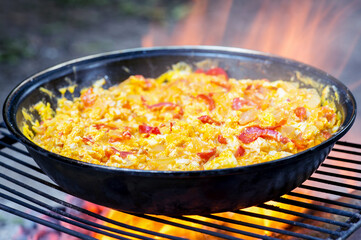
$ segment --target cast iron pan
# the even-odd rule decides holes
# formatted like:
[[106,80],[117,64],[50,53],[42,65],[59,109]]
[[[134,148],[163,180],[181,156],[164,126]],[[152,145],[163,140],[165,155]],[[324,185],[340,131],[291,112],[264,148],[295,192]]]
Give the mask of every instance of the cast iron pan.
[[[101,205],[128,212],[171,215],[204,214],[233,210],[256,205],[283,195],[303,183],[322,163],[337,140],[347,132],[353,124],[356,114],[356,103],[350,91],[340,82],[331,76],[310,66],[294,61],[262,53],[241,49],[205,46],[201,47],[166,47],[137,49],[100,54],[71,61],[48,69],[25,80],[10,93],[3,108],[3,114],[7,127],[26,147],[39,166],[49,177],[70,194]],[[208,59],[218,62],[218,66],[225,68],[230,77],[255,79],[266,78],[272,81],[281,79],[286,80],[293,78],[297,81],[297,72],[318,82],[334,86],[339,95],[337,107],[343,116],[342,126],[331,138],[321,144],[300,153],[274,161],[247,166],[217,170],[197,171],[150,171],[126,169],[96,165],[67,158],[47,151],[34,144],[23,135],[20,129],[24,120],[21,109],[29,107],[41,100],[49,101],[54,109],[57,101],[38,89],[44,87],[60,96],[58,89],[69,85],[69,80],[78,84],[78,92],[74,93],[78,97],[80,88],[89,86],[98,79],[106,77],[109,86],[121,82],[133,74],[141,74],[147,77],[156,77],[169,69],[172,65],[182,61],[192,65]]]

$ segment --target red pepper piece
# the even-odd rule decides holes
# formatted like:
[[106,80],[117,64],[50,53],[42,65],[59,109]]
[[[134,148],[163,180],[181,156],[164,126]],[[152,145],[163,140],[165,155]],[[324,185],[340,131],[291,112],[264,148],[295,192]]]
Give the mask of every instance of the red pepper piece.
[[85,107],[89,107],[93,105],[95,102],[97,98],[97,97],[93,92],[93,88],[89,88],[89,89],[81,94],[81,100]]
[[222,136],[223,135],[218,135],[217,138],[218,142],[222,144],[227,144],[227,139]]
[[115,151],[112,149],[108,147],[107,149],[106,147],[105,153],[105,157],[108,159],[113,155],[115,154]]
[[272,129],[257,127],[259,126],[251,126],[253,127],[248,127],[242,130],[238,138],[240,140],[244,143],[246,144],[250,143],[254,141],[259,137],[271,139],[279,141],[285,144],[286,143],[290,141],[288,138],[284,137],[278,132]]
[[210,124],[221,125],[221,123],[213,119],[209,116],[208,115],[204,115],[199,117],[198,118],[201,122],[205,124],[205,123]]
[[329,131],[325,130],[324,129],[321,133],[325,139],[329,139],[332,135]]
[[236,159],[238,157],[242,157],[245,153],[245,149],[241,146],[239,146],[236,151],[234,155],[235,155]]
[[146,100],[142,95],[141,99],[143,103],[143,105],[144,105],[149,109],[153,110],[157,110],[163,108],[176,109],[174,108],[178,107],[182,108],[177,104],[169,102],[161,102],[156,104],[150,105],[148,105]]
[[215,76],[220,76],[220,75],[225,77],[226,80],[228,80],[228,75],[225,70],[219,67],[215,67],[213,68],[212,68],[206,71],[205,74]]
[[170,132],[172,132],[173,127],[174,123],[172,122],[170,122]]
[[206,102],[208,106],[210,111],[212,111],[215,107],[215,103],[213,99],[210,94],[206,95],[207,94],[201,94],[197,95],[197,98],[203,99],[205,102],[206,100]]
[[129,102],[128,101],[122,105],[122,107],[127,109],[131,109],[131,106]]
[[222,82],[220,82],[211,80],[211,83],[215,84],[227,90],[228,91],[232,90],[231,89],[231,85],[227,82],[228,83]]
[[124,159],[125,158],[129,155],[132,154],[134,154],[134,152],[126,151],[121,151],[113,147],[108,147],[105,152],[105,155],[109,160],[110,156],[111,156],[117,153],[118,153],[120,157]]
[[145,90],[151,89],[153,86],[153,82],[149,79],[146,78],[142,75],[136,75],[133,77],[140,79],[138,80],[142,80],[144,84],[141,87]]
[[130,139],[132,135],[131,134],[127,129],[126,131],[125,131],[121,133],[115,133],[113,132],[109,140],[110,143],[115,142],[122,141],[126,139]]
[[295,144],[296,148],[302,150],[307,148],[307,145],[303,143],[300,141],[296,140],[292,140],[293,143]]
[[125,158],[129,155],[132,154],[134,154],[134,152],[126,151],[121,151],[113,147],[111,147],[115,152],[119,153],[120,157],[124,159]]
[[99,124],[94,124],[93,127],[94,127],[98,130],[102,129],[100,128],[105,128],[113,130],[117,129],[114,127],[112,127],[108,125],[101,123],[97,123]]
[[218,149],[214,148],[210,150],[211,151],[197,153],[197,154],[203,161],[205,163],[213,156],[216,154],[217,150]]
[[94,144],[95,141],[94,140],[92,137],[93,136],[86,136],[82,138],[82,141],[87,144],[92,143],[90,144]]
[[161,134],[161,133],[158,127],[153,127],[145,125],[139,125],[139,132],[141,133],[145,133],[154,134],[156,135]]
[[168,108],[173,109],[177,107],[179,105],[169,102],[163,102],[159,103],[151,105],[146,105],[147,107],[148,108],[152,110],[154,110],[162,108]]
[[328,121],[332,121],[335,116],[336,116],[335,112],[331,109],[327,107],[322,107],[322,111],[324,114],[324,118],[325,116]]
[[245,105],[254,105],[253,103],[247,100],[239,98],[234,98],[232,101],[232,109],[235,110],[239,110]]
[[176,119],[181,119],[184,113],[183,109],[184,108],[180,107],[179,112],[173,115],[173,118]]
[[302,121],[306,120],[307,118],[307,112],[305,108],[303,107],[297,107],[294,111],[294,112],[298,118]]

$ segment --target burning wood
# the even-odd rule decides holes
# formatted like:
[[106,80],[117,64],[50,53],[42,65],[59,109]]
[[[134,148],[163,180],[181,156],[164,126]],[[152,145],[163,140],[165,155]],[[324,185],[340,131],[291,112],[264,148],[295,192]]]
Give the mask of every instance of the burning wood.
[[[18,231],[12,239],[15,240],[23,240],[27,239],[36,240],[75,240],[80,238],[71,236],[65,233],[42,225],[34,223],[35,224],[25,224],[21,226]],[[102,214],[106,208],[80,199],[72,196],[68,195],[66,202],[67,202],[91,212],[98,214]],[[41,219],[48,221],[66,228],[72,230],[76,231],[83,234],[90,236],[94,234],[90,231],[80,227],[75,226],[71,224],[44,215],[39,217],[43,218]],[[64,208],[62,207],[58,210],[64,211],[77,217],[81,218],[85,220],[92,221],[96,222],[97,220],[90,216],[84,213],[82,213],[70,208]]]

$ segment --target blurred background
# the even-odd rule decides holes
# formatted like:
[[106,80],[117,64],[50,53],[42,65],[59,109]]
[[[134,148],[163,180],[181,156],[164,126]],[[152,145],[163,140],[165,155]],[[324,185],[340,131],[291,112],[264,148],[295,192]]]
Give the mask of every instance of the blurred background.
[[[62,62],[96,53],[141,47],[176,45],[215,45],[245,48],[262,51],[297,60],[324,70],[337,78],[349,87],[361,107],[361,0],[307,0],[299,1],[277,0],[232,0],[138,0],[132,1],[116,0],[2,0],[0,3],[0,104],[2,105],[7,95],[17,84],[30,75]],[[360,106],[357,121],[345,139],[361,143]],[[0,226],[9,225],[9,221],[0,218]],[[16,224],[17,219],[10,224]]]
[[[173,45],[217,45],[247,48],[266,52],[301,61],[322,69],[344,82],[354,93],[359,103],[361,96],[356,93],[361,91],[361,78],[359,69],[361,65],[361,0],[312,0],[298,1],[276,0],[255,0],[251,1],[241,0],[137,0],[133,1],[117,0],[17,0],[7,1],[0,1],[0,104],[2,104],[10,90],[22,80],[35,73],[62,62],[92,54],[129,48]],[[361,125],[357,122],[354,128],[361,129]]]

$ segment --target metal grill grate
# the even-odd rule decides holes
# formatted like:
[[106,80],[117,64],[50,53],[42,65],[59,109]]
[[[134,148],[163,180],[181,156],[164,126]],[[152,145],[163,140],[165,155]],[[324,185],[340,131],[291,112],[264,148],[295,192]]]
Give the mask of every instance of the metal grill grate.
[[216,237],[226,239],[319,239],[345,239],[361,226],[361,197],[360,192],[361,170],[361,144],[338,142],[325,162],[308,181],[298,188],[274,201],[265,203],[253,208],[226,213],[197,217],[192,216],[170,217],[147,215],[125,214],[135,216],[142,220],[147,221],[148,225],[130,224],[122,218],[114,220],[88,208],[84,207],[84,200],[69,201],[69,195],[56,185],[41,171],[30,157],[22,145],[18,143],[7,131],[3,124],[0,124],[0,209],[56,230],[60,232],[84,239],[96,239],[100,234],[118,239],[185,239],[165,232],[148,229],[149,223],[163,224],[167,227],[171,226],[184,232],[201,233],[209,237]]

